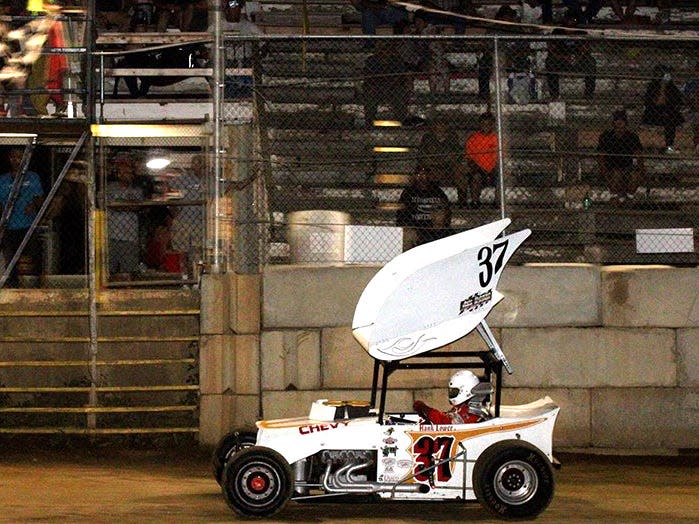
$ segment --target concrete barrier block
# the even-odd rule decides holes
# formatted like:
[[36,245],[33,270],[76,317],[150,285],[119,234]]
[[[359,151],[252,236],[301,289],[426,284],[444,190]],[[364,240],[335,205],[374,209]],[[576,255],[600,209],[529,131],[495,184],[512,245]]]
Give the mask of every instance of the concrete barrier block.
[[263,328],[301,328],[350,325],[354,314],[354,309],[363,289],[380,267],[374,266],[278,266],[266,268],[263,278]]
[[524,267],[514,266],[506,268],[498,285],[498,290],[504,294],[505,299],[493,309],[488,321],[491,326],[514,327],[537,326],[595,326],[601,324],[601,312],[599,302],[601,280],[598,266],[580,264],[570,265],[555,264],[557,265],[538,265],[534,267]]
[[302,331],[270,331],[262,333],[261,343],[262,351],[262,386],[263,390],[308,389],[318,389],[320,385],[320,331],[304,330]]
[[[312,402],[319,399],[370,401],[370,389],[347,390],[339,389],[329,389],[327,390],[290,391],[264,391],[262,400],[264,419],[273,419],[295,417],[306,417],[309,413]],[[412,410],[412,392],[407,390],[391,390],[387,396],[387,411],[398,412],[407,412]]]
[[260,332],[260,318],[261,284],[262,278],[260,274],[233,274],[229,276],[229,295],[230,329],[237,334],[256,334]]
[[204,274],[201,279],[201,297],[200,316],[201,320],[200,327],[202,334],[224,334],[228,332],[229,304],[228,296],[229,292],[229,282],[225,275],[213,274]]
[[235,339],[229,335],[205,335],[200,338],[199,374],[200,394],[205,395],[221,394],[233,387]]
[[232,415],[228,421],[227,432],[239,428],[256,430],[255,422],[262,418],[260,411],[260,395],[232,395],[233,408]]
[[[323,328],[321,335],[322,384],[325,388],[364,388],[371,387],[374,361],[353,337],[349,327]],[[401,370],[394,373],[389,380],[389,388],[426,388],[448,383],[449,378],[455,370],[450,368],[443,370]],[[444,351],[455,350],[463,351],[470,350],[474,351],[486,349],[485,345],[480,337],[474,333],[446,347]],[[459,359],[448,359],[458,364]]]
[[680,448],[699,448],[699,433],[696,429],[699,425],[699,390],[690,390],[678,388],[627,388],[611,389],[605,388],[591,391],[592,446],[606,448],[655,449],[669,450]]
[[681,329],[677,331],[678,374],[678,382],[681,387],[699,387],[699,329]]
[[501,346],[514,368],[514,375],[504,375],[504,384],[511,387],[560,387],[589,388],[598,387],[675,386],[677,379],[675,356],[675,335],[672,329],[647,329],[639,330],[604,328],[569,329],[563,328],[542,328],[538,329],[504,329]]
[[237,394],[258,395],[260,388],[260,337],[257,335],[234,335],[235,345],[235,375],[233,391]]
[[699,268],[628,268],[625,266],[604,268],[602,272],[602,318],[605,326],[655,327],[675,327],[680,328],[699,327]]
[[225,432],[223,400],[223,395],[217,394],[203,394],[200,396],[199,407],[200,412],[199,423],[199,433],[198,437],[201,445],[212,447],[216,445]]

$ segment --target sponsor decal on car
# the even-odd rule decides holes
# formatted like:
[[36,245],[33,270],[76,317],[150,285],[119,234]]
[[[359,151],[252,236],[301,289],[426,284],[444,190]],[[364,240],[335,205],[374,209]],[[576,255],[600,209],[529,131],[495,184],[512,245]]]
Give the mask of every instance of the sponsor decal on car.
[[465,311],[471,312],[475,311],[480,308],[489,303],[492,299],[492,290],[488,290],[487,292],[483,293],[479,293],[477,292],[465,299],[460,302],[459,311],[459,315],[462,315]]
[[310,424],[298,427],[299,434],[306,435],[323,431],[327,431],[338,428],[340,426],[347,426],[349,422],[345,421],[339,421],[339,422],[323,424]]

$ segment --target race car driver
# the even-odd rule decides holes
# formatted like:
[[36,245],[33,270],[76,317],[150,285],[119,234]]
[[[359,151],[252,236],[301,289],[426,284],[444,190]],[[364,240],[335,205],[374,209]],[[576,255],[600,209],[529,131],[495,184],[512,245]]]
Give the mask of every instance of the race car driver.
[[413,409],[424,419],[433,424],[460,424],[480,422],[491,418],[488,406],[489,399],[494,389],[490,383],[482,383],[476,375],[469,370],[459,370],[453,374],[449,382],[449,402],[453,406],[451,410],[444,412],[426,405],[422,400],[416,400],[413,405]]

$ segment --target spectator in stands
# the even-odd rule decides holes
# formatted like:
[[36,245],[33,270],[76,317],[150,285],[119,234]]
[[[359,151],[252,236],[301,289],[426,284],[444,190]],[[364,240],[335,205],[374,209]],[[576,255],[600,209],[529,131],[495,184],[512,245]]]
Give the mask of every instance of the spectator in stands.
[[391,25],[394,34],[402,34],[409,21],[407,11],[391,4],[386,0],[349,0],[353,7],[361,12],[361,26],[363,34],[368,35],[375,35],[378,25]]
[[[503,46],[503,58],[504,66],[508,75],[508,84],[509,102],[527,103],[536,97],[536,81],[531,71],[531,48],[529,42],[521,40],[506,40]],[[489,100],[490,96],[490,81],[493,69],[493,53],[491,49],[487,49],[478,60],[478,84],[479,96],[484,99]],[[516,11],[508,5],[502,5],[498,10],[495,16],[495,20],[512,23],[517,23],[519,19]],[[523,82],[525,86],[523,96],[512,97],[515,91],[520,92],[519,85]]]
[[627,0],[625,10],[620,0],[611,0],[611,5],[613,13],[617,16],[618,19],[624,23],[632,22],[635,14],[636,8],[636,0]]
[[[592,22],[599,12],[602,6],[602,0],[587,0],[586,5],[584,9],[580,0],[563,0],[563,3],[566,7],[577,19],[581,23],[586,24]],[[612,4],[617,3],[617,0],[612,0]]]
[[[450,65],[446,58],[445,45],[443,41],[435,40],[411,39],[404,43],[401,48],[405,53],[405,62],[412,71],[428,73],[428,81],[431,93],[447,93],[450,88]],[[413,23],[409,27],[408,32],[415,36],[433,36],[441,34],[441,30],[436,26],[430,23],[425,13],[419,11],[415,14]]]
[[396,47],[392,42],[382,40],[377,43],[375,52],[367,57],[364,68],[364,77],[362,93],[365,110],[365,126],[371,126],[376,118],[379,105],[383,104],[391,106],[392,118],[403,122],[407,119],[408,111],[408,104],[412,90],[413,76],[407,69]]
[[[145,196],[145,191],[137,175],[135,162],[131,155],[125,152],[120,152],[114,157],[113,162],[115,173],[114,179],[107,182],[106,193],[108,208],[107,215],[108,231],[109,271],[113,277],[129,280],[138,269],[140,258],[140,218],[137,209],[127,204],[143,201]],[[123,208],[119,204],[126,204]]]
[[659,65],[654,68],[653,78],[647,86],[644,98],[645,109],[642,120],[644,124],[664,127],[665,153],[671,154],[679,152],[675,147],[676,130],[685,121],[682,114],[683,102],[683,94],[673,81],[671,69],[663,65]]
[[[550,41],[548,48],[548,55],[545,62],[547,72],[546,76],[549,92],[552,100],[557,100],[560,95],[560,73],[569,73],[584,76],[584,97],[589,100],[594,96],[597,64],[586,41],[566,38]],[[578,21],[572,12],[566,11],[562,23],[562,28],[553,29],[552,35],[577,36],[585,32],[572,30],[578,25]]]
[[459,142],[455,138],[446,121],[442,120],[433,120],[428,131],[422,137],[418,151],[418,168],[425,171],[430,180],[434,180],[442,185],[456,186],[465,176],[463,162],[463,151]]
[[206,197],[206,171],[205,156],[196,153],[191,160],[190,169],[184,170],[172,181],[172,186],[182,199],[184,204],[178,210],[172,228],[172,246],[174,250],[187,253],[187,258],[190,263],[197,261],[201,255],[201,248],[204,235],[204,207],[203,202]]
[[644,171],[642,147],[638,134],[628,129],[628,122],[625,110],[620,110],[613,113],[612,118],[612,127],[602,133],[599,138],[597,150],[599,154],[598,159],[600,174],[607,182],[612,198],[618,202],[623,202],[627,199],[632,199],[637,189],[640,178]]
[[684,94],[685,100],[688,110],[688,118],[692,128],[693,136],[693,145],[695,153],[699,154],[699,62],[696,63],[695,68],[696,73],[695,77],[687,81],[684,88]]
[[[39,175],[33,171],[26,170],[14,202],[10,200],[13,185],[20,173],[24,150],[18,147],[13,147],[8,152],[9,171],[0,176],[0,206],[3,212],[3,219],[6,211],[10,213],[5,222],[2,237],[2,251],[6,264],[11,261],[35,219],[43,201],[44,193],[42,183]],[[39,239],[34,235],[24,249],[23,255],[31,267],[37,267],[41,261]],[[18,274],[16,265],[6,284],[12,287],[18,283],[17,274]]]
[[[183,26],[187,25],[191,18],[193,7],[191,0],[157,0],[156,13],[156,28],[158,32],[165,32],[170,29],[181,30]],[[143,0],[149,2],[152,0]]]
[[418,168],[411,184],[403,190],[399,199],[400,206],[396,218],[396,224],[405,228],[405,241],[403,246],[407,249],[446,236],[450,230],[451,216],[449,201],[445,193],[439,186],[437,182],[429,176],[426,169]]
[[483,187],[494,187],[497,183],[498,159],[498,137],[495,131],[495,119],[489,111],[479,116],[479,129],[471,134],[465,141],[465,156],[467,164],[467,178],[461,180],[458,187],[460,203],[472,208],[477,208],[481,206],[480,196]]
[[[520,20],[523,24],[535,24],[539,25],[545,23],[544,16],[545,6],[546,2],[542,0],[523,0],[522,5]],[[552,21],[550,17],[547,23]],[[548,0],[550,6],[551,0]]]

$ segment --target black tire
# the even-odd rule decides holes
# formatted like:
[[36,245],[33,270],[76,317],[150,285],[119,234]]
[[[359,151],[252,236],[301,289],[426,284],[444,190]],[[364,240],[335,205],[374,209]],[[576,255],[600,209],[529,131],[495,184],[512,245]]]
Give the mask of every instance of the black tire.
[[550,461],[540,450],[530,444],[517,440],[509,440],[494,444],[483,452],[476,462],[473,474],[473,486],[478,501],[490,512],[500,518],[510,520],[534,518],[547,508],[553,497],[554,491],[554,474]]
[[243,516],[262,517],[268,517],[283,509],[291,496],[293,487],[292,472],[288,463],[280,454],[270,448],[254,446],[242,450],[232,456],[224,466],[222,481],[222,490],[227,504],[237,513]]
[[212,465],[214,477],[219,485],[221,484],[223,470],[226,463],[231,456],[241,450],[255,445],[256,441],[256,433],[251,431],[235,431],[228,434],[221,439],[216,447],[212,457]]

